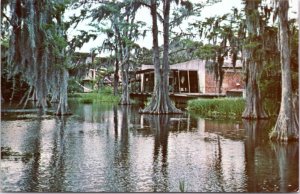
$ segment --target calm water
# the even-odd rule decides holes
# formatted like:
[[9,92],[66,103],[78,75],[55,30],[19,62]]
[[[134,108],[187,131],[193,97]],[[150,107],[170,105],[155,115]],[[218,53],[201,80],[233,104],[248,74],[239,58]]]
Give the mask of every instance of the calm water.
[[298,172],[298,143],[284,144],[275,144],[268,141],[266,129],[270,128],[271,123],[265,122],[256,123],[215,121],[191,116],[187,114],[175,116],[159,116],[141,115],[137,113],[138,107],[130,106],[98,105],[80,104],[72,103],[71,108],[74,115],[62,118],[49,115],[38,115],[32,112],[2,113],[1,132],[1,147],[9,147],[13,151],[21,154],[32,153],[28,158],[16,155],[1,157],[1,190],[7,192],[11,191],[52,192],[64,191],[69,192],[161,192],[180,192],[180,184],[184,186],[185,191],[192,192],[249,192],[272,191],[286,192],[298,190],[299,177]]

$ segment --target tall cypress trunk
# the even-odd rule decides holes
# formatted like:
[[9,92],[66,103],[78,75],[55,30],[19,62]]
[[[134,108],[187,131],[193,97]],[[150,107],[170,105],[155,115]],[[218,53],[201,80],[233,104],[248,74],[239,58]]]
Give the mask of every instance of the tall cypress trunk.
[[153,59],[155,78],[155,82],[154,89],[150,104],[143,110],[140,110],[140,113],[157,114],[162,114],[183,113],[174,106],[171,102],[169,95],[169,65],[168,61],[169,43],[169,22],[170,4],[170,0],[164,0],[163,10],[164,14],[163,31],[164,44],[163,59],[163,64],[161,69],[160,65],[159,56],[158,37],[157,14],[157,9],[156,0],[151,0],[151,9],[152,23],[153,45]]
[[[114,86],[113,85],[114,90],[113,92],[115,97],[116,96],[118,95],[118,90],[119,74],[119,61],[117,56],[116,58],[115,64],[114,79],[114,84],[113,82]],[[115,50],[116,54],[117,55],[118,51],[117,49]]]
[[128,73],[129,67],[129,63],[127,59],[125,59],[124,64],[123,62],[121,67],[122,71],[122,92],[120,104],[124,105],[128,105],[130,104],[129,91],[129,77]]
[[[124,46],[122,55],[123,54],[124,55],[123,59],[122,68],[122,94],[120,104],[124,105],[128,105],[130,104],[129,87],[129,65],[130,53],[131,45],[130,47],[127,43],[123,43],[125,44],[121,44]],[[135,13],[133,10],[132,17],[130,24],[130,29],[125,29],[125,36],[130,40],[132,39],[133,25],[135,17]],[[128,10],[127,15],[126,22],[129,23],[130,12]]]
[[217,61],[216,66],[218,67],[215,67],[215,72],[216,80],[218,87],[218,93],[221,94],[222,92],[222,87],[224,75],[224,71],[222,67],[223,67],[224,62],[224,58],[221,53],[221,51],[218,51]]
[[[248,48],[245,48],[245,55],[244,59],[246,63],[246,94],[246,106],[244,111],[242,117],[246,119],[263,119],[268,117],[264,110],[260,93],[259,85],[258,83],[260,74],[262,67],[262,62],[259,63],[258,57],[256,52],[257,48],[253,48],[253,46],[249,46]],[[246,19],[248,35],[248,44],[250,45],[257,44],[257,40],[258,34],[257,30],[259,29],[259,17],[258,6],[262,0],[245,0],[246,5],[245,9],[246,13]]]
[[279,8],[278,13],[279,19],[280,37],[280,52],[281,60],[280,58],[281,66],[281,79],[282,83],[281,100],[280,112],[279,113],[276,124],[273,130],[270,135],[270,139],[275,139],[281,141],[286,141],[294,139],[298,139],[298,129],[299,131],[298,119],[295,115],[298,110],[298,103],[293,103],[295,104],[293,109],[293,105],[292,84],[291,79],[290,54],[288,30],[288,16],[289,2],[286,0],[279,0],[278,4]]

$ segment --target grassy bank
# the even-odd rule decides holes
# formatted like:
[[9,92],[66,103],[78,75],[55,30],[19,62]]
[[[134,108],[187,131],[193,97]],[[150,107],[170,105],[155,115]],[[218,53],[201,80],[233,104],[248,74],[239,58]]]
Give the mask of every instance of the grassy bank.
[[228,118],[237,119],[241,118],[243,112],[245,107],[245,100],[241,98],[215,98],[213,99],[198,99],[192,100],[188,102],[188,108],[187,108],[190,112],[213,118]]
[[[242,114],[245,108],[245,100],[241,98],[216,98],[212,99],[198,99],[192,100],[188,102],[188,111],[192,112],[193,113],[212,118],[216,118],[225,119],[229,118],[236,119],[240,119],[242,118]],[[263,101],[263,105],[266,112],[271,118],[273,117],[277,117],[279,111],[280,103],[270,99],[266,99]]]
[[80,103],[87,103],[104,102],[111,102],[116,103],[120,101],[120,96],[114,96],[113,93],[112,88],[108,87],[106,88],[104,88],[95,92],[87,93],[79,93],[69,94],[69,97],[77,99]]

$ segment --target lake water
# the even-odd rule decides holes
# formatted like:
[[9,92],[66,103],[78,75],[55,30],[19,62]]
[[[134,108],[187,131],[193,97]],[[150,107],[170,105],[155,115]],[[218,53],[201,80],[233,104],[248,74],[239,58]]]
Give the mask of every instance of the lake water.
[[215,121],[186,114],[165,116],[139,115],[137,106],[121,106],[106,104],[88,104],[70,103],[73,115],[62,118],[50,115],[42,115],[31,111],[7,112],[1,112],[1,149],[10,148],[15,154],[1,157],[1,192],[8,192],[14,191],[47,192],[178,192],[182,190],[189,192],[296,192],[299,187],[299,149],[298,142],[286,144],[273,143],[268,140],[268,131],[271,127],[272,123],[265,121],[251,123],[243,121],[238,122],[222,121]]

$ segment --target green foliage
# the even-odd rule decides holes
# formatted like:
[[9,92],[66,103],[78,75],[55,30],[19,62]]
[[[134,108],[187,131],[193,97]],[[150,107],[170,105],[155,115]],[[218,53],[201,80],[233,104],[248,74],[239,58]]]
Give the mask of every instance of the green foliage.
[[279,101],[275,99],[270,99],[270,98],[268,99],[264,99],[263,103],[264,109],[269,116],[272,117],[277,117],[279,112],[280,106],[280,101]]
[[180,192],[186,192],[185,185],[185,181],[179,181],[179,188]]
[[71,95],[68,96],[76,99],[81,103],[90,103],[107,102],[118,103],[120,100],[120,96],[114,96],[113,93],[113,89],[110,87],[103,87],[103,88],[96,92],[86,93],[75,93]]
[[217,46],[210,44],[206,44],[198,48],[198,51],[197,49],[196,54],[199,58],[204,59],[210,59],[214,57],[215,57],[215,53],[216,53]]
[[151,97],[148,97],[146,101],[144,101],[144,103],[145,107],[150,105],[151,99]]
[[197,59],[199,58],[199,54],[202,54],[200,50],[199,52],[199,48],[201,48],[203,44],[202,42],[195,41],[189,38],[184,37],[184,38],[179,37],[175,37],[170,43],[170,49],[169,60],[170,64],[174,64],[189,61],[187,60]]
[[111,87],[104,87],[98,91],[99,94],[112,95],[113,95],[113,88]]
[[[192,100],[188,102],[188,108],[187,108],[190,112],[211,118],[224,119],[241,119],[242,114],[244,110],[245,104],[245,100],[241,98],[216,98],[214,99],[200,99]],[[270,117],[275,117],[278,115],[280,106],[280,101],[270,98],[266,98],[268,99],[264,99],[263,105],[265,110]]]
[[200,99],[192,100],[188,102],[188,110],[191,112],[205,116],[213,118],[218,118],[223,119],[225,118],[240,119],[244,110],[245,106],[245,100],[241,98],[216,98],[212,99]]
[[260,46],[261,46],[261,43],[257,42],[251,42],[247,44],[244,44],[244,48],[249,49],[255,49]]
[[9,41],[7,37],[3,37],[5,38],[1,38],[0,43],[1,43],[1,47],[8,48],[9,48]]
[[68,80],[68,94],[72,94],[77,93],[82,91],[82,89],[78,83],[76,83],[76,80],[72,78]]
[[278,58],[278,62],[271,62],[265,65],[260,77],[259,83],[259,87],[261,92],[261,95],[262,99],[273,99],[274,102],[280,101],[281,93],[281,76],[279,60]]

